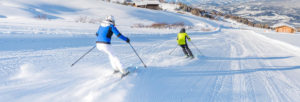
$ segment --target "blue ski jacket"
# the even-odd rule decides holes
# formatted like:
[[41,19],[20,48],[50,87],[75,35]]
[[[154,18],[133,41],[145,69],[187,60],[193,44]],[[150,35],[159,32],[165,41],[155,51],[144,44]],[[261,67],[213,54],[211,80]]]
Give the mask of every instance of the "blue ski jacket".
[[118,30],[114,25],[112,22],[107,21],[103,21],[100,26],[96,34],[97,36],[97,38],[96,43],[100,43],[111,44],[111,38],[113,33],[119,38],[125,41],[128,41],[129,39],[121,34]]

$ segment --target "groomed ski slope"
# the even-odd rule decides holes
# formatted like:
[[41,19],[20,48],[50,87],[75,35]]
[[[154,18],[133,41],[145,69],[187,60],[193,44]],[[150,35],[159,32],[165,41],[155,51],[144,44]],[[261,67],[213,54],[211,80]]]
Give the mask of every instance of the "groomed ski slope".
[[[169,54],[176,46],[176,34],[180,29],[170,30],[142,29],[126,28],[131,20],[126,21],[121,14],[117,21],[123,21],[118,26],[123,33],[131,39],[132,44],[149,68],[145,69],[128,44],[114,37],[113,40],[113,47],[124,66],[134,66],[138,67],[137,72],[130,75],[121,80],[118,76],[112,74],[113,71],[106,55],[95,49],[73,67],[69,66],[78,58],[94,45],[95,36],[94,33],[99,25],[75,23],[63,21],[45,21],[35,22],[35,21],[20,23],[9,20],[0,23],[16,30],[9,29],[9,34],[3,33],[5,29],[1,30],[0,42],[1,46],[0,66],[0,101],[3,102],[221,102],[252,102],[256,101],[261,102],[297,102],[300,97],[300,79],[299,75],[300,71],[300,48],[281,41],[272,39],[265,36],[254,31],[225,28],[221,27],[223,23],[215,23],[209,20],[196,17],[165,12],[138,9],[137,11],[144,12],[152,12],[170,17],[175,17],[185,22],[189,22],[193,25],[201,24],[218,28],[214,31],[210,32],[199,31],[194,29],[188,32],[193,42],[203,55],[189,42],[189,46],[194,54],[198,57],[194,59],[185,59],[179,46],[170,56]],[[119,6],[112,4],[105,4],[108,6],[113,5],[114,9],[118,10],[126,8],[135,12],[134,8]],[[148,22],[155,22],[151,15],[144,15],[142,19]],[[55,26],[54,22],[62,22],[59,24],[67,26],[62,29]],[[42,31],[50,27],[50,32],[60,32],[57,34],[47,33]],[[33,34],[28,26],[38,27]],[[69,30],[65,32],[75,32],[75,34],[63,34],[65,29]],[[79,26],[81,29],[82,34],[76,33]],[[36,23],[43,25],[44,26],[36,26]],[[133,21],[142,21],[137,18]],[[134,14],[129,14],[132,16],[137,16]],[[163,18],[166,16],[159,16]]]

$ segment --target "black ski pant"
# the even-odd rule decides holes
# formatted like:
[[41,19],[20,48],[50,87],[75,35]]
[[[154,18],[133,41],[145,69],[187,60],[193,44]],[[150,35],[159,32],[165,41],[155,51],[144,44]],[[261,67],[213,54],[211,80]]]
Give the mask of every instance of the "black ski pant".
[[183,45],[180,45],[180,47],[181,47],[183,51],[186,56],[193,56],[193,55],[187,44]]

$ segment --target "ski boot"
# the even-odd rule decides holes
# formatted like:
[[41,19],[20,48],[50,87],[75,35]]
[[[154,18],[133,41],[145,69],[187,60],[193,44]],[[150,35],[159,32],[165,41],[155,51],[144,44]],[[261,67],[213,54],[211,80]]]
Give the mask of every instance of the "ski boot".
[[189,55],[185,55],[185,58],[189,58],[190,56]]
[[194,59],[194,56],[190,56],[191,59]]
[[131,72],[128,71],[124,73],[122,73],[121,78],[125,77],[126,76]]
[[113,74],[119,73],[121,71],[118,70],[114,70]]

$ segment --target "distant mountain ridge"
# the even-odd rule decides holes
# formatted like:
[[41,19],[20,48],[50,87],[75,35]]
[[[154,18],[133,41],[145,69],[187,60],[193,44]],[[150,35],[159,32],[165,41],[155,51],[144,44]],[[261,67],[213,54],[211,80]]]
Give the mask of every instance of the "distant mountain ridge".
[[300,1],[298,0],[166,0],[169,2],[180,2],[188,4],[195,7],[210,11],[214,10],[222,12],[226,14],[230,14],[239,16],[245,18],[249,19],[250,21],[263,23],[267,24],[272,25],[279,23],[286,23],[292,25],[296,27],[300,27],[300,5]]

